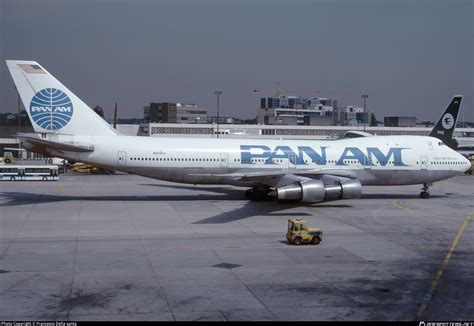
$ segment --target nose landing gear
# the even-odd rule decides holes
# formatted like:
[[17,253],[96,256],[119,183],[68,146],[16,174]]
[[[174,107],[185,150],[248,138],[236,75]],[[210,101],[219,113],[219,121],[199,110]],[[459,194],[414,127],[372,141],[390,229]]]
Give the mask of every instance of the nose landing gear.
[[433,184],[428,184],[424,183],[423,185],[422,192],[420,192],[420,198],[425,199],[426,199],[430,198],[429,187],[429,186]]

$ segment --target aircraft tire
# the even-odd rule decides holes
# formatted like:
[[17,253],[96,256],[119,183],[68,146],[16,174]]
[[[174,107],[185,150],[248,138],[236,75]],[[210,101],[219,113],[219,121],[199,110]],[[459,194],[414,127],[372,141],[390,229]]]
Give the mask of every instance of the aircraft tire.
[[428,192],[424,191],[423,190],[420,194],[420,198],[425,199],[426,199],[430,198],[430,194]]

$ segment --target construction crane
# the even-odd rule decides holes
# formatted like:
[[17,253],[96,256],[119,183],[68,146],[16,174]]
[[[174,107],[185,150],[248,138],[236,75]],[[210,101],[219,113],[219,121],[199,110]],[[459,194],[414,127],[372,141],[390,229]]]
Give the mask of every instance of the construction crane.
[[342,91],[320,90],[289,90],[281,89],[281,86],[279,81],[277,81],[276,85],[276,89],[254,89],[253,92],[256,93],[266,93],[275,92],[277,98],[286,93],[286,94],[290,93],[295,94],[295,93],[316,94],[329,94],[327,93],[336,94],[349,94],[352,92],[350,91]]

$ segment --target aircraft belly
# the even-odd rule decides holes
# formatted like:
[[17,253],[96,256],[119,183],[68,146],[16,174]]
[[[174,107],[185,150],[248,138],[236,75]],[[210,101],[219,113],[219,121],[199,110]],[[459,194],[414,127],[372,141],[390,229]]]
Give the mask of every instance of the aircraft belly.
[[[121,167],[121,171],[132,173],[143,176],[167,181],[194,184],[223,184],[250,187],[255,186],[255,181],[242,181],[232,177],[225,177],[217,175],[242,172],[242,168],[197,168],[175,167]],[[402,169],[398,170],[378,169],[353,170],[362,185],[404,185],[430,183],[452,177],[457,174],[450,170],[414,170]],[[245,169],[246,172],[268,171],[268,169],[262,169],[255,168],[251,169]],[[289,174],[293,173],[297,174],[299,169],[287,171]],[[218,176],[211,176],[215,174]]]
[[406,185],[415,184],[430,183],[446,179],[452,177],[453,173],[448,170],[370,170],[366,170],[364,176],[360,180],[363,185]]
[[379,170],[373,169],[371,170],[364,170],[364,174],[360,181],[364,185],[389,185],[412,184],[416,184],[421,182],[418,179],[417,171],[411,170]]
[[156,179],[174,182],[194,184],[227,184],[222,177],[208,176],[202,176],[202,174],[219,174],[228,173],[230,169],[216,168],[196,168],[174,167],[129,167],[126,172],[128,172]]

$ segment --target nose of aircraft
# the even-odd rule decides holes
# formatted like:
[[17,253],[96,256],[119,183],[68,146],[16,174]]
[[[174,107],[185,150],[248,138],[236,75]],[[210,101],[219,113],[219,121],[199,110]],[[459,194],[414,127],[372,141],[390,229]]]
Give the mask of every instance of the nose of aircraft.
[[471,161],[462,155],[458,153],[459,157],[460,155],[460,162],[461,160],[462,164],[460,164],[461,171],[464,173],[469,170],[472,166],[472,165]]

